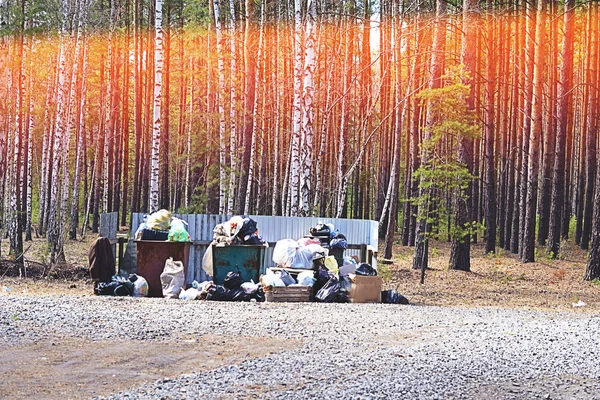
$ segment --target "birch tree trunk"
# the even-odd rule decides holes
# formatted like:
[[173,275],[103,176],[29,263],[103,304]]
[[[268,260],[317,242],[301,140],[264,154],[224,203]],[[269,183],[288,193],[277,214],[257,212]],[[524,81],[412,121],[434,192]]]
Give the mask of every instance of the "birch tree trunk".
[[236,86],[238,83],[236,78],[237,70],[236,30],[235,19],[235,0],[229,0],[230,13],[229,14],[230,48],[231,57],[230,60],[230,143],[230,160],[229,183],[227,194],[227,205],[226,210],[227,214],[233,213],[234,209],[236,175],[237,149],[237,126],[236,122],[237,114],[237,91]]
[[294,51],[293,102],[291,158],[290,175],[290,216],[296,216],[300,214],[300,208],[299,188],[301,169],[301,163],[300,148],[302,140],[301,134],[302,124],[302,73],[303,69],[302,56],[302,46],[303,42],[302,33],[302,23],[301,19],[302,7],[301,0],[294,0]]
[[83,159],[85,150],[85,124],[86,102],[86,79],[88,67],[88,56],[87,45],[84,41],[83,48],[83,64],[81,72],[81,90],[78,120],[78,129],[74,176],[73,193],[71,204],[69,237],[72,241],[76,239],[79,216],[79,192],[81,184],[81,179],[83,163]]
[[218,103],[219,125],[219,214],[224,214],[226,210],[226,203],[227,199],[226,186],[227,182],[226,159],[227,148],[226,139],[225,100],[225,76],[223,55],[222,36],[220,16],[220,9],[219,0],[213,0],[213,8],[215,24],[217,61],[218,67]]
[[49,164],[51,159],[50,152],[53,142],[52,137],[53,137],[51,108],[50,105],[54,103],[55,85],[53,85],[54,79],[53,74],[49,72],[47,82],[47,87],[45,104],[43,129],[41,171],[39,203],[39,225],[38,229],[41,235],[45,234],[47,227],[47,202],[50,177],[49,172],[50,171]]
[[[253,114],[256,92],[255,94],[256,62],[256,43],[255,34],[254,0],[246,0],[245,5],[246,19],[244,49],[245,73],[244,120],[244,131],[242,139],[242,148],[247,149],[251,146],[253,132],[254,120],[255,116]],[[250,169],[251,159],[250,151],[246,150],[242,154],[238,194],[236,205],[237,214],[242,214],[247,201],[245,197],[249,179],[247,171]]]
[[155,46],[154,85],[153,108],[153,129],[151,154],[150,185],[150,203],[149,201],[150,212],[154,212],[158,210],[159,204],[159,162],[160,154],[161,124],[162,79],[163,61],[163,41],[162,18],[162,10],[163,0],[156,0],[155,7]]
[[59,236],[64,232],[60,225],[61,219],[59,213],[59,181],[60,173],[59,169],[61,161],[67,162],[60,157],[64,155],[62,147],[64,142],[65,128],[67,124],[68,103],[68,97],[66,81],[66,63],[67,41],[66,31],[68,4],[66,0],[62,0],[61,4],[63,21],[62,22],[58,62],[57,112],[54,137],[52,167],[52,181],[50,193],[50,202],[48,224],[48,240],[50,247],[50,263],[54,265],[63,254],[62,241]]
[[301,146],[301,173],[300,182],[301,194],[299,210],[301,215],[306,216],[313,215],[315,210],[311,210],[311,198],[313,163],[313,145],[314,129],[313,125],[314,115],[313,104],[315,91],[314,82],[314,76],[316,68],[315,40],[316,20],[316,0],[308,0],[306,22],[306,27],[304,39],[305,51],[303,86],[303,96]]
[[[252,197],[252,187],[254,179],[254,171],[256,147],[257,145],[256,141],[258,133],[258,118],[253,117],[252,134],[249,151],[250,157],[250,162],[247,177],[247,182],[245,199],[244,204],[244,214],[246,215],[250,214],[250,205],[255,202]],[[264,0],[261,4],[261,14],[259,28],[259,41],[256,61],[255,62],[256,67],[254,81],[255,82],[253,111],[252,115],[256,116],[258,109],[258,101],[257,97],[259,80],[259,75],[262,52],[263,40],[264,12]]]
[[[33,181],[33,148],[34,136],[33,132],[34,128],[34,111],[33,88],[33,57],[30,55],[29,68],[29,81],[28,90],[29,94],[28,99],[28,125],[27,130],[28,134],[27,147],[27,163],[26,168],[27,172],[26,199],[26,206],[25,241],[32,241],[32,203]],[[33,41],[31,41],[30,48],[30,54],[33,55]]]

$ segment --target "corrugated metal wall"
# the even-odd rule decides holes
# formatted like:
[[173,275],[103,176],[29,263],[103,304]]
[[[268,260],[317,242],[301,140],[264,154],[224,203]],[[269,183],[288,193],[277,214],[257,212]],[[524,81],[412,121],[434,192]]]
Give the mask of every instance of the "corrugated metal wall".
[[[321,222],[333,224],[338,231],[346,236],[349,244],[365,244],[377,250],[378,242],[377,237],[378,221],[309,217],[256,216],[249,216],[257,222],[259,233],[266,242],[276,242],[282,239],[290,238],[296,240],[308,234],[310,228]],[[230,219],[233,215],[193,214],[174,214],[188,223],[188,231],[192,241],[213,241],[213,230],[216,225]],[[191,283],[194,280],[203,281],[205,277],[201,267],[202,258],[206,250],[207,245],[193,245],[190,251],[189,265],[194,267],[188,269],[187,283]],[[143,219],[144,214],[134,213],[132,217],[132,234],[136,231]],[[266,250],[264,268],[275,266],[272,260],[273,248],[271,247]],[[360,251],[348,249],[345,254],[350,256],[359,255]]]

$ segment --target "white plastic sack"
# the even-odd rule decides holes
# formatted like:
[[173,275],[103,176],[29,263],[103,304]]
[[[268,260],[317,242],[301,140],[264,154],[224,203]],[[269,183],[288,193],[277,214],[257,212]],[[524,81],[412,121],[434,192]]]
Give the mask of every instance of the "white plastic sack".
[[179,298],[183,300],[196,300],[200,293],[196,288],[193,287],[186,290],[181,290],[181,293],[179,294]]
[[300,246],[295,240],[289,239],[284,239],[277,242],[273,254],[273,260],[276,264],[285,268],[306,269],[312,269],[312,261],[313,253],[309,248]]
[[297,277],[298,284],[301,286],[308,286],[312,287],[316,281],[314,277],[314,272],[312,271],[304,271],[300,273],[299,273]]
[[163,272],[160,277],[162,286],[163,294],[164,298],[172,298],[177,299],[185,283],[184,266],[181,261],[174,261],[171,257],[165,262],[165,266]]
[[259,288],[259,284],[255,284],[252,279],[250,282],[246,282],[242,283],[241,288],[242,289],[243,289],[245,293],[249,295],[253,294],[257,292]]
[[136,280],[134,283],[134,287],[133,296],[136,297],[147,297],[149,288],[148,284],[145,278],[142,277],[138,275]]

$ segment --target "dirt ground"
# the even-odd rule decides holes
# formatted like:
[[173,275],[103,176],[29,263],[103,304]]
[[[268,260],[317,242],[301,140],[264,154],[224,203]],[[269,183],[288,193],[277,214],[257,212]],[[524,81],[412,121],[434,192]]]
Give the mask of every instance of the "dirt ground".
[[[412,269],[413,248],[395,245],[392,265],[379,265],[380,275],[384,276],[385,289],[395,289],[408,298],[412,304],[431,305],[455,305],[471,307],[500,307],[551,310],[600,311],[600,282],[586,282],[582,280],[586,265],[587,253],[569,241],[564,244],[560,259],[552,260],[545,255],[543,248],[537,250],[537,263],[522,264],[515,255],[500,249],[495,255],[485,255],[483,244],[473,244],[472,249],[471,272],[451,271],[447,269],[451,245],[445,242],[433,242],[430,247],[430,268],[426,271],[425,284],[420,284],[420,272]],[[0,295],[22,294],[27,295],[45,295],[58,294],[91,295],[92,288],[87,271],[87,255],[89,244],[95,239],[92,234],[83,240],[68,241],[66,247],[67,264],[51,268],[48,264],[47,244],[43,238],[25,244],[26,251],[27,279],[22,279],[23,271],[5,260],[0,259]],[[4,240],[1,244],[2,256],[8,255],[8,243]],[[572,307],[580,301],[586,304],[580,307]]]
[[213,336],[205,336],[190,340],[175,340],[169,342],[113,341],[94,342],[79,338],[56,338],[51,341],[38,343],[31,345],[0,349],[0,376],[9,377],[0,381],[0,399],[22,399],[26,398],[47,399],[82,399],[114,393],[160,379],[175,378],[182,374],[214,369],[226,365],[230,365],[295,346],[289,341],[270,339],[269,346],[265,346],[263,338],[236,338],[236,347],[222,345],[228,338]]

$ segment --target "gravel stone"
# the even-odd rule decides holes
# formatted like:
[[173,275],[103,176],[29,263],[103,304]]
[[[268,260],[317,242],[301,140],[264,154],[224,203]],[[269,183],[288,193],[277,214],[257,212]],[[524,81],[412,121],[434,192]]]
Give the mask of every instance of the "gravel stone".
[[270,338],[294,340],[298,345],[260,357],[202,372],[192,372],[173,379],[161,379],[124,392],[111,394],[107,399],[184,399],[240,398],[295,399],[314,398],[343,399],[600,399],[600,339],[600,316],[593,313],[542,312],[511,309],[407,306],[375,304],[258,303],[192,302],[158,299],[58,296],[38,297],[0,296],[0,346],[15,346],[67,335],[99,340],[129,340],[162,341],[172,340],[174,330],[189,341],[204,335],[219,335],[232,339],[223,341],[224,346],[235,345],[235,337],[262,337],[267,347]]

